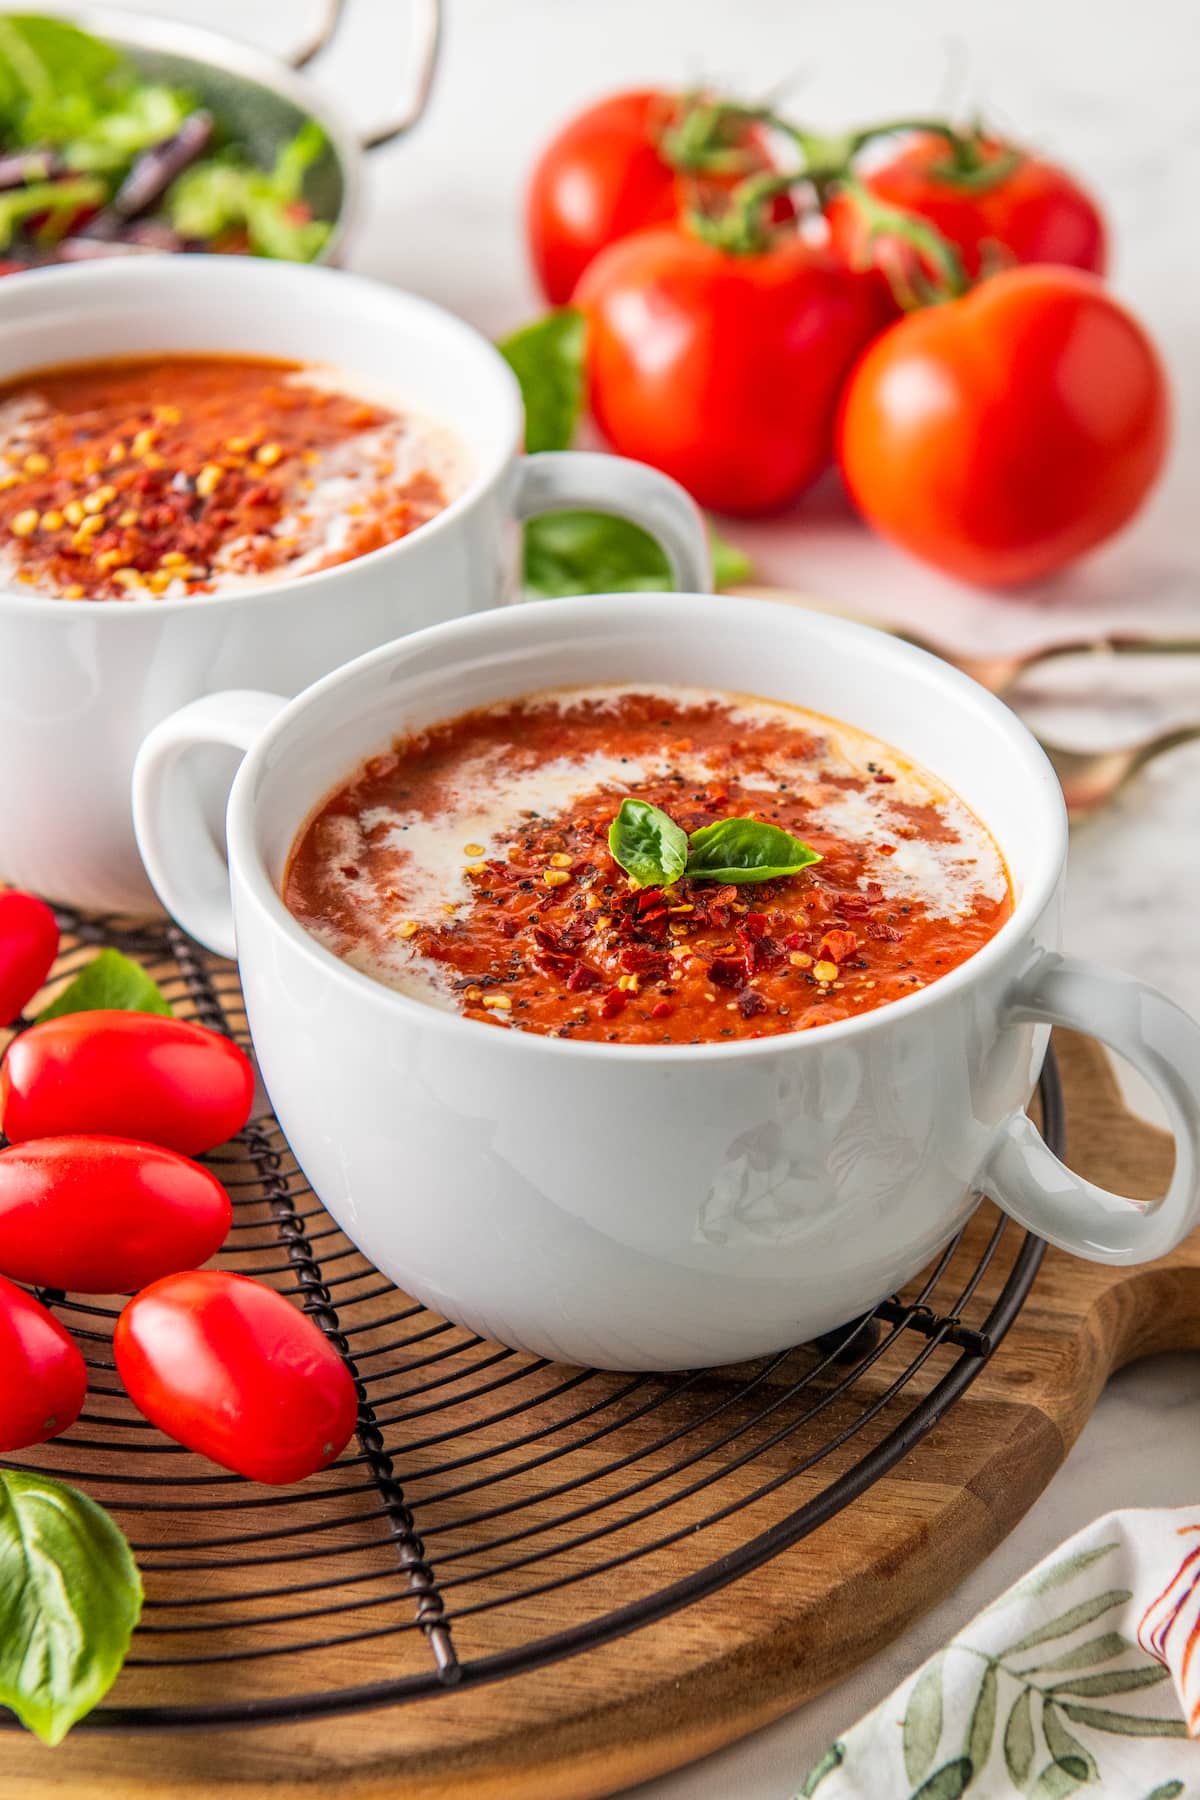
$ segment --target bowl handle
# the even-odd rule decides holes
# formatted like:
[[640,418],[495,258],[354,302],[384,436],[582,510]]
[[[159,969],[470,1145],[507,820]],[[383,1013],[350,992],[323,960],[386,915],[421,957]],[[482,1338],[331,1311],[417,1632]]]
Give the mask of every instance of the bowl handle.
[[1167,1194],[1160,1201],[1138,1201],[1113,1193],[1078,1176],[1054,1155],[1023,1110],[1009,1115],[996,1132],[977,1185],[1016,1219],[1049,1242],[1092,1261],[1117,1265],[1139,1264],[1167,1254],[1188,1234],[1200,1216],[1200,1026],[1163,993],[1122,972],[1049,952],[1026,972],[1006,1013],[1015,1022],[1049,1022],[1093,1036],[1124,1057],[1147,1078],[1163,1100],[1175,1141],[1175,1167]]
[[204,747],[226,747],[245,753],[287,701],[281,696],[253,690],[230,690],[199,698],[167,717],[149,732],[137,753],[132,780],[132,809],[138,846],[150,880],[166,908],[191,936],[217,954],[232,958],[236,953],[227,861],[206,820],[200,788],[187,764],[192,752]]
[[[406,133],[421,117],[426,107],[438,57],[442,20],[441,0],[413,0],[411,42],[406,60],[407,70],[406,89],[395,111],[387,122],[366,132],[361,139],[362,149],[369,150],[388,144]],[[321,16],[311,35],[292,51],[288,59],[292,69],[303,69],[323,53],[337,33],[346,9],[346,0],[324,0]]]
[[712,591],[711,555],[703,515],[686,490],[676,480],[645,464],[622,457],[592,452],[539,452],[522,458],[517,465],[518,484],[514,502],[515,515],[520,521],[556,511],[583,510],[610,513],[629,520],[649,533],[665,552],[676,587],[683,592],[708,593]]

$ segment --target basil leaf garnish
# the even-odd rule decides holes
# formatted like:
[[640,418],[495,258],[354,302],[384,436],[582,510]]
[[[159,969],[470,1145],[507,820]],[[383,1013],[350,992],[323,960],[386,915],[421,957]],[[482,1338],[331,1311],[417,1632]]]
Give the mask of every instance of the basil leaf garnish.
[[142,1603],[142,1583],[126,1539],[109,1515],[80,1491],[46,1477],[0,1469],[0,1701],[43,1741],[53,1746],[104,1697],[123,1664]]
[[755,883],[792,875],[821,860],[820,854],[804,843],[778,827],[749,818],[730,818],[702,828],[690,836],[686,873],[690,878],[731,883]]
[[172,1009],[159,987],[141,965],[112,948],[104,948],[38,1016],[38,1022],[73,1013],[106,1009],[148,1013],[170,1016]]
[[518,378],[525,409],[525,450],[530,453],[569,448],[584,404],[584,369],[585,323],[583,313],[567,306],[551,312],[507,336],[496,345]]
[[616,861],[639,886],[669,885],[683,875],[688,859],[688,840],[686,834],[666,813],[644,801],[626,798],[609,830],[609,847]]

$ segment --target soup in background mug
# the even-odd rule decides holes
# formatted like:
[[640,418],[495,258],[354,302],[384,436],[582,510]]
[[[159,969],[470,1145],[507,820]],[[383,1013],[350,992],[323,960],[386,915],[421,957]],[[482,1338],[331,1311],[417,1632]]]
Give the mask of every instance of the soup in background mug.
[[[671,1368],[731,1362],[807,1340],[869,1309],[915,1274],[964,1224],[982,1192],[1050,1241],[1095,1260],[1132,1264],[1166,1253],[1196,1222],[1200,1136],[1200,1029],[1168,999],[1135,979],[1058,953],[1067,834],[1061,790],[1039,746],[1007,707],[950,666],[872,629],[766,602],[674,594],[559,601],[455,621],[370,653],[288,703],[266,694],[217,695],[192,704],[152,732],[137,761],[134,792],[139,843],[164,904],[204,943],[238,957],[256,1053],[278,1119],[316,1193],[371,1260],[424,1303],[480,1333],[548,1357],[617,1368]],[[696,1044],[597,1041],[492,1027],[393,989],[328,950],[287,909],[281,893],[295,839],[349,772],[389,742],[525,695],[626,683],[758,695],[848,724],[946,785],[992,836],[1012,881],[1012,914],[958,966],[904,998],[809,1029]],[[1154,1206],[1126,1200],[1080,1179],[1051,1153],[1026,1113],[1053,1022],[1096,1035],[1134,1063],[1162,1095],[1177,1143],[1169,1194]],[[248,750],[229,795],[226,868],[194,802],[193,758],[213,743]]]
[[[36,272],[0,285],[0,383],[9,391],[29,372],[67,363],[153,355],[268,358],[334,367],[340,381],[421,418],[462,448],[469,476],[433,517],[386,546],[313,572],[208,593],[199,576],[177,591],[152,524],[153,568],[141,569],[135,496],[124,488],[130,460],[138,456],[151,487],[159,480],[154,442],[97,445],[80,493],[58,505],[48,451],[33,444],[8,472],[29,485],[30,503],[15,505],[16,485],[0,493],[13,544],[0,561],[0,754],[8,775],[0,791],[0,878],[85,909],[145,912],[157,904],[138,857],[129,809],[129,778],[138,745],[149,727],[198,694],[263,684],[291,694],[348,659],[403,633],[515,597],[521,518],[560,507],[592,507],[629,516],[658,538],[681,579],[705,587],[710,577],[701,515],[681,488],[655,471],[617,458],[571,453],[523,458],[519,390],[503,358],[473,329],[430,303],[362,278],[311,267],[234,257],[145,257]],[[106,548],[132,557],[96,573],[124,570],[119,597],[78,597],[66,600],[15,578],[34,571],[32,549],[66,540],[111,531]],[[222,505],[222,481],[200,471],[182,471],[202,490],[190,496],[199,525]],[[229,758],[213,757],[207,779],[209,829],[218,831]],[[248,456],[281,441],[278,434],[228,456]],[[190,554],[207,546],[187,543],[188,569],[211,567]],[[268,460],[260,487],[277,481]]]

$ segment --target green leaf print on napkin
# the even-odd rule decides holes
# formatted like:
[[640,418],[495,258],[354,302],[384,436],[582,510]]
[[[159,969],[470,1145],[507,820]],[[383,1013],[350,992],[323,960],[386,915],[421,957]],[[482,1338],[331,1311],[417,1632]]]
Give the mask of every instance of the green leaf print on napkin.
[[1009,1774],[1017,1787],[1023,1787],[1030,1774],[1036,1747],[1032,1719],[1033,1689],[1025,1688],[1011,1710],[1005,1730],[1003,1743],[1005,1759]]
[[959,1800],[966,1791],[972,1779],[974,1771],[969,1758],[962,1757],[945,1764],[930,1777],[912,1796],[912,1800]]
[[903,1750],[906,1773],[910,1782],[919,1782],[933,1764],[942,1732],[943,1718],[942,1675],[943,1658],[939,1655],[923,1671],[913,1689],[903,1723]]
[[[1133,1598],[1129,1589],[1108,1587],[1098,1594],[1086,1594],[1088,1569],[1120,1546],[1112,1542],[1066,1556],[1034,1573],[985,1611],[970,1630],[935,1656],[896,1699],[904,1702],[898,1743],[882,1752],[886,1761],[901,1753],[907,1800],[956,1800],[1015,1791],[1031,1800],[1065,1800],[1084,1788],[1119,1800],[1135,1800],[1122,1785],[1125,1770],[1111,1766],[1105,1783],[1104,1737],[1186,1739],[1185,1722],[1122,1709],[1120,1696],[1134,1697],[1170,1679],[1170,1672],[1118,1629],[1106,1629],[1102,1621]],[[829,1796],[901,1793],[884,1780],[878,1741],[858,1726],[816,1765],[801,1791],[801,1800],[828,1791]],[[1003,1644],[999,1614],[1015,1599],[1045,1596],[1078,1582],[1085,1595],[1061,1611]],[[1172,1778],[1155,1787],[1143,1800],[1183,1800],[1185,1784]],[[970,1659],[978,1673],[974,1677],[962,1659]]]

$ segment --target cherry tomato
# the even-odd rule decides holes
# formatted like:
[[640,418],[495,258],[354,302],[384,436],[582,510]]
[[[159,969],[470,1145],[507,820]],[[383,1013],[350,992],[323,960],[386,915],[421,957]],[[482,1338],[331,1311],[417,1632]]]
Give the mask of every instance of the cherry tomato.
[[807,486],[831,461],[835,415],[843,383],[861,349],[885,321],[879,285],[794,236],[761,254],[729,254],[676,227],[659,227],[635,234],[606,249],[587,270],[575,297],[588,318],[588,374],[592,412],[614,449],[674,475],[704,505],[726,512],[753,513],[777,507]]
[[83,1357],[71,1336],[40,1302],[0,1276],[0,1454],[21,1449],[46,1441],[67,1429],[77,1420],[86,1396],[87,1372]]
[[[934,133],[914,135],[891,159],[862,178],[865,186],[882,202],[922,216],[958,249],[968,275],[977,276],[990,255],[999,264],[1059,263],[1103,275],[1107,262],[1107,236],[1103,216],[1096,202],[1061,167],[993,140],[981,140],[975,145],[977,168],[957,172],[949,145]],[[861,215],[850,198],[835,196],[827,210],[833,243],[852,264],[873,257],[884,266],[897,247],[887,235],[868,250]]]
[[166,1274],[197,1267],[214,1254],[227,1237],[233,1213],[225,1190],[212,1172],[169,1149],[114,1137],[70,1136],[45,1138],[0,1150],[0,1269],[17,1281],[80,1293],[112,1293],[137,1289]]
[[130,1396],[144,1416],[177,1441],[252,1480],[279,1485],[299,1480],[334,1461],[352,1435],[357,1418],[357,1393],[347,1367],[319,1328],[278,1292],[244,1276],[211,1270],[169,1275],[138,1294],[122,1311],[113,1337],[118,1370]]
[[863,514],[881,533],[950,574],[985,585],[1017,583],[1047,574],[1106,540],[1135,514],[1162,467],[1168,439],[1170,391],[1158,354],[1143,329],[1095,277],[1077,271],[1039,267],[1003,272],[956,301],[918,311],[891,327],[865,352],[849,384],[840,423],[839,457],[847,487]]
[[0,1120],[12,1142],[82,1133],[118,1136],[162,1145],[193,1156],[235,1135],[246,1122],[252,1105],[255,1078],[247,1057],[231,1040],[198,1025],[158,1015],[98,1009],[64,1016],[36,1025],[11,1043],[0,1070]]
[[[584,270],[604,247],[643,227],[676,219],[694,194],[728,190],[741,175],[772,166],[764,135],[752,124],[738,127],[729,146],[744,152],[738,169],[727,174],[682,175],[659,151],[661,136],[680,117],[681,97],[656,90],[635,90],[612,95],[577,114],[546,145],[534,166],[526,196],[526,228],[532,262],[543,293],[553,305],[568,302]],[[774,199],[769,215],[777,222],[794,216],[791,201],[782,193]]]
[[10,889],[0,892],[0,1025],[7,1025],[15,1020],[46,980],[58,952],[59,932],[53,913],[42,901],[22,891]]

